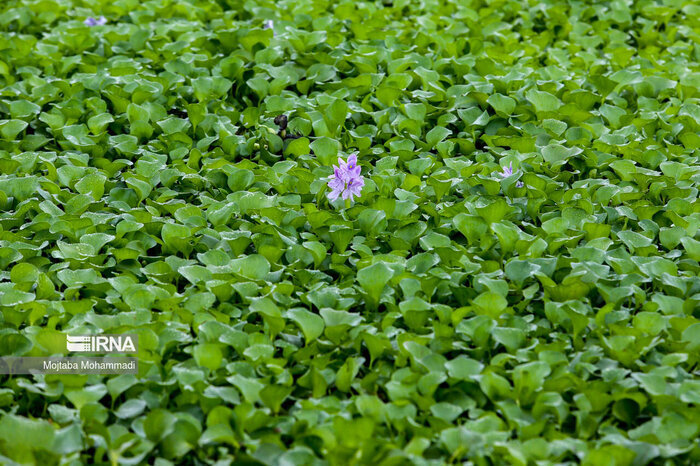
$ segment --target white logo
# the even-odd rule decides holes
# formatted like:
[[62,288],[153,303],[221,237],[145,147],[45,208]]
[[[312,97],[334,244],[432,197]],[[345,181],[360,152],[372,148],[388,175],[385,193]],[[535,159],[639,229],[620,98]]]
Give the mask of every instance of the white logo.
[[80,335],[78,336],[67,336],[66,346],[68,351],[75,352],[123,353],[135,353],[138,337],[134,335]]
[[91,336],[67,336],[67,340],[66,344],[67,346],[67,350],[73,352],[87,352],[91,351]]

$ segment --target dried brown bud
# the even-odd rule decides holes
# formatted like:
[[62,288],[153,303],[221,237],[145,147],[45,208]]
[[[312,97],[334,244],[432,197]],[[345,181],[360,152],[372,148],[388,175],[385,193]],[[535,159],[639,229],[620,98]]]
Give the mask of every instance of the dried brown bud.
[[285,130],[287,126],[288,120],[286,115],[282,114],[276,117],[275,116],[274,123],[277,124],[280,128],[280,130]]

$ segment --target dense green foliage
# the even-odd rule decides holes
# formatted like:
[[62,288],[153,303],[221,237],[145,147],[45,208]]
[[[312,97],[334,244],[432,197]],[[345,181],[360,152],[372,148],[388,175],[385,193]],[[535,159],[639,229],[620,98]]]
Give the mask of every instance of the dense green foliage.
[[[0,376],[0,462],[4,463],[221,464],[441,464],[445,463],[638,465],[700,462],[700,380],[696,374],[700,344],[700,161],[700,6],[695,0],[591,1],[447,1],[175,0],[3,0],[0,9],[0,355],[42,356],[63,353],[66,333],[138,333],[140,375]],[[353,204],[326,199],[332,163],[355,152],[367,184]],[[85,18],[105,15],[107,25],[86,26]],[[273,120],[284,113],[290,124],[284,132]],[[512,162],[513,175],[498,176]]]

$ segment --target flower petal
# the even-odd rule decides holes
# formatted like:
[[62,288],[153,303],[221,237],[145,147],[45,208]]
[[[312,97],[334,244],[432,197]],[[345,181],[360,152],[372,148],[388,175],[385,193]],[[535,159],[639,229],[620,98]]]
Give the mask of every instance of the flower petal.
[[336,200],[339,196],[341,192],[341,190],[333,190],[327,194],[327,197],[332,201]]

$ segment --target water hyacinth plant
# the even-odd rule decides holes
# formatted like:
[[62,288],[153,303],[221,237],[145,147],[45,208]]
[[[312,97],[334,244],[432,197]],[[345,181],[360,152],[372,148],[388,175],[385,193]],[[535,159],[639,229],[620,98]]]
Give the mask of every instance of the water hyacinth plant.
[[[220,465],[325,466],[556,465],[613,466],[700,465],[700,4],[700,0],[591,1],[569,0],[427,1],[215,0],[0,0],[0,465]],[[36,357],[53,366],[88,357],[137,360],[137,371],[79,374],[17,363],[17,358]],[[67,339],[109,335],[137,337],[135,353],[83,353]]]
[[361,175],[361,168],[357,163],[357,156],[354,154],[349,156],[347,162],[343,161],[342,158],[338,158],[338,166],[333,165],[334,173],[329,178],[328,186],[332,189],[328,194],[328,198],[332,201],[336,200],[340,195],[345,200],[353,201],[355,196],[360,197],[362,188],[364,185],[364,179]]

